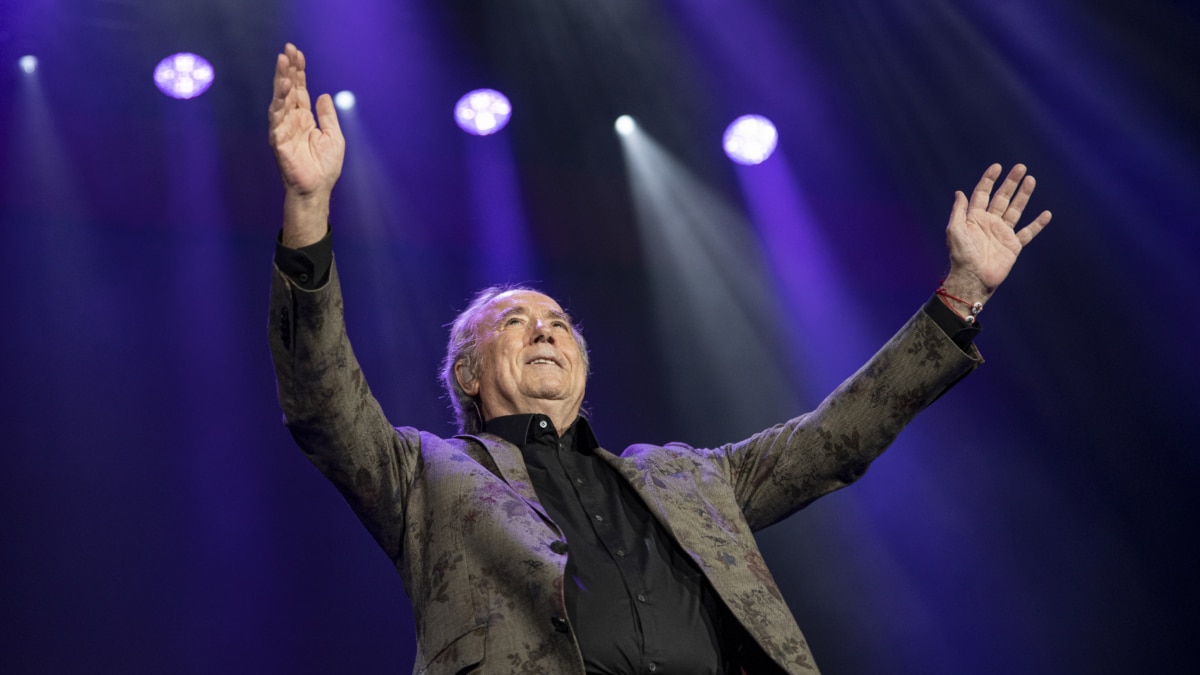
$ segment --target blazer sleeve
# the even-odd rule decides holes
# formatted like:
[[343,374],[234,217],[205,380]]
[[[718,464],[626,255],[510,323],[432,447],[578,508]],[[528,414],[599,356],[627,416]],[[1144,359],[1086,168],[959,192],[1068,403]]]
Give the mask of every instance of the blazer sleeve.
[[287,429],[315,466],[335,484],[341,493],[385,551],[394,559],[399,557],[402,544],[405,496],[415,470],[419,447],[419,434],[414,430],[393,429],[370,390],[351,347],[343,321],[343,301],[335,264],[326,283],[315,290],[304,290],[276,267],[273,272],[270,296],[269,340],[277,378],[278,396]]
[[741,442],[729,444],[717,449],[718,461],[725,463],[736,498],[752,529],[757,530],[781,520],[820,497],[856,481],[916,415],[983,362],[974,345],[965,351],[952,341],[924,311],[919,311],[861,368],[832,392],[814,411],[775,426]]

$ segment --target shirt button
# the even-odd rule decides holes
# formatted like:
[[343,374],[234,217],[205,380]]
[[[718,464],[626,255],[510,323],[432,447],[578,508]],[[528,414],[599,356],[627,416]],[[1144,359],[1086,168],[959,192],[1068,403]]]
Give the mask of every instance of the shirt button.
[[623,557],[626,555],[626,551],[623,549],[617,549],[615,553],[619,557]]
[[648,670],[652,672],[656,671],[657,669],[657,664],[653,662],[652,662],[648,664]]
[[586,482],[585,481],[582,477],[577,477],[576,476],[575,481],[578,485],[582,485]]
[[565,541],[557,540],[552,542],[549,547],[551,551],[557,554],[565,554],[569,551],[568,545]]
[[598,522],[602,522],[604,519],[602,515],[598,514],[596,514],[595,516],[594,514],[594,519]]
[[545,429],[546,428],[548,424],[546,420],[541,420],[539,423],[539,427],[543,429]]
[[637,594],[636,599],[640,602],[646,602],[646,596],[643,594]]

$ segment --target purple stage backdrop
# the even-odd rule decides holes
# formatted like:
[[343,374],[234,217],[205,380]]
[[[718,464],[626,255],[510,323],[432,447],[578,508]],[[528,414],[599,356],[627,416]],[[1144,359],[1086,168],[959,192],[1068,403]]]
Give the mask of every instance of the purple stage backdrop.
[[[0,244],[7,280],[0,297],[0,674],[408,673],[415,653],[411,611],[398,575],[334,489],[308,463],[282,426],[266,339],[267,290],[283,195],[265,132],[275,55],[289,39],[306,50],[313,93],[351,91],[357,103],[340,114],[349,152],[331,215],[350,333],[373,390],[392,422],[450,434],[452,415],[436,380],[448,322],[481,285],[530,281],[556,297],[581,321],[593,351],[588,403],[602,445],[616,451],[635,441],[713,444],[736,439],[813,407],[929,298],[945,269],[944,227],[954,190],[968,190],[989,163],[1027,163],[1040,184],[1029,213],[1051,208],[1056,216],[982,315],[985,365],[916,421],[860,482],[760,534],[766,557],[824,672],[837,674],[1192,673],[1200,619],[1200,452],[1187,429],[1199,406],[1200,176],[1200,12],[1192,2],[757,0],[561,0],[554,2],[460,0],[4,1],[0,5]],[[725,127],[746,113],[769,117],[779,132],[776,152],[756,167],[733,164],[720,146]],[[177,51],[202,55],[214,68],[211,89],[184,101],[156,89],[154,66]],[[513,114],[499,133],[472,137],[455,124],[454,103],[480,87],[504,92]],[[628,136],[612,128],[623,113],[637,120]]]

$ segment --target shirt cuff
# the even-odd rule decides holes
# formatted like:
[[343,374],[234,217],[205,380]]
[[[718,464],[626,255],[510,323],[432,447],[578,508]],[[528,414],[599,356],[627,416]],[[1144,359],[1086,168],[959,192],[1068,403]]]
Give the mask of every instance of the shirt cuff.
[[285,247],[282,243],[282,233],[277,237],[274,264],[297,286],[305,290],[317,290],[328,282],[333,257],[332,246],[332,231],[329,227],[325,236],[316,243],[297,249]]
[[934,294],[924,307],[924,311],[959,348],[965,351],[972,345],[974,339],[981,332],[981,327],[978,321],[971,323],[964,320],[944,303],[939,296]]

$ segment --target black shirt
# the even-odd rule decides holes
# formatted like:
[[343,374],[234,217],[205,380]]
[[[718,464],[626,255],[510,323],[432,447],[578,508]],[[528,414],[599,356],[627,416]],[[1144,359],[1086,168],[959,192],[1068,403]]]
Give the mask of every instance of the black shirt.
[[499,436],[521,449],[534,489],[551,519],[561,527],[568,546],[564,588],[568,616],[581,650],[589,675],[640,673],[694,675],[729,673],[740,642],[741,630],[690,557],[672,539],[618,472],[595,453],[599,446],[586,420],[580,418],[560,438],[549,418],[539,413],[497,417],[485,422],[484,431]]

